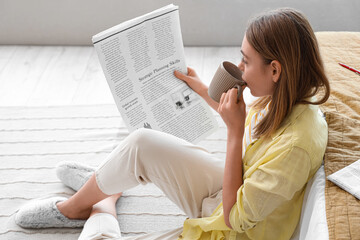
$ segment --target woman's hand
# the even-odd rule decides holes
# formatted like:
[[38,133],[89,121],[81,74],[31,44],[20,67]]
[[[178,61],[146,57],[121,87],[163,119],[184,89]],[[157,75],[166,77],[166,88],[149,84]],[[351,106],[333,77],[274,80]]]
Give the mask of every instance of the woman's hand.
[[[238,102],[237,99],[238,92],[237,88],[233,88],[222,94],[219,105],[217,110],[227,126],[228,133],[243,133],[245,124],[246,110],[246,106],[242,94]],[[245,87],[243,85],[243,90]]]
[[178,71],[174,71],[174,74],[177,78],[186,82],[189,87],[201,96],[204,97],[205,94],[207,94],[207,90],[208,88],[201,80],[197,75],[194,69],[187,67],[188,75],[186,75]]
[[202,97],[208,104],[212,108],[217,111],[218,107],[218,103],[209,97],[208,93],[208,89],[207,85],[204,84],[197,75],[194,69],[193,69],[189,67],[187,68],[188,72],[188,76],[178,71],[174,71],[174,75],[179,79],[187,83],[188,86]]

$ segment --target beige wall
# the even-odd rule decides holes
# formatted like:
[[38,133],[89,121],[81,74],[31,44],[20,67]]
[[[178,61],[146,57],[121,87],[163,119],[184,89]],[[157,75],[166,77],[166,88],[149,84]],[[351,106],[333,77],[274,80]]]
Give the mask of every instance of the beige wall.
[[360,0],[354,0],[181,0],[170,1],[166,0],[94,0],[0,0],[0,44],[10,44],[91,45],[91,39],[92,35],[124,21],[166,5],[172,3],[180,7],[180,14],[184,45],[240,45],[245,27],[249,17],[266,9],[271,9],[279,7],[293,7],[299,9],[307,15],[315,31],[360,31]]

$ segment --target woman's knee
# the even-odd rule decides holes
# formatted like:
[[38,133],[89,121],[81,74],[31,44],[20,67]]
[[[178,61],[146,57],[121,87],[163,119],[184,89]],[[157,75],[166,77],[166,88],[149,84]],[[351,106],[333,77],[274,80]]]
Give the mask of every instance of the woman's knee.
[[144,128],[141,128],[134,131],[128,136],[128,140],[131,145],[132,143],[132,146],[141,146],[145,144],[149,144],[150,143],[152,139],[154,139],[155,130],[148,129]]

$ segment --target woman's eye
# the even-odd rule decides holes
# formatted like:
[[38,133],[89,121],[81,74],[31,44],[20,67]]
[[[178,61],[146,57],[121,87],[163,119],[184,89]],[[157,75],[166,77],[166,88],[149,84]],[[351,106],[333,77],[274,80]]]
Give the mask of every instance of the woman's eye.
[[243,56],[241,60],[244,64],[247,64],[247,60],[246,62]]

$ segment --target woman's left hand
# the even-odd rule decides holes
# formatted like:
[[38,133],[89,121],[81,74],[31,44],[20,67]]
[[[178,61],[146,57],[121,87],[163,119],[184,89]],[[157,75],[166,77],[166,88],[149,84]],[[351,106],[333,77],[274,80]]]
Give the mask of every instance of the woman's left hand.
[[246,112],[246,105],[243,99],[243,96],[241,95],[238,102],[237,99],[238,92],[237,88],[233,88],[222,94],[219,105],[218,110],[219,113],[226,125],[228,130],[228,134],[231,133],[240,133],[244,131]]

